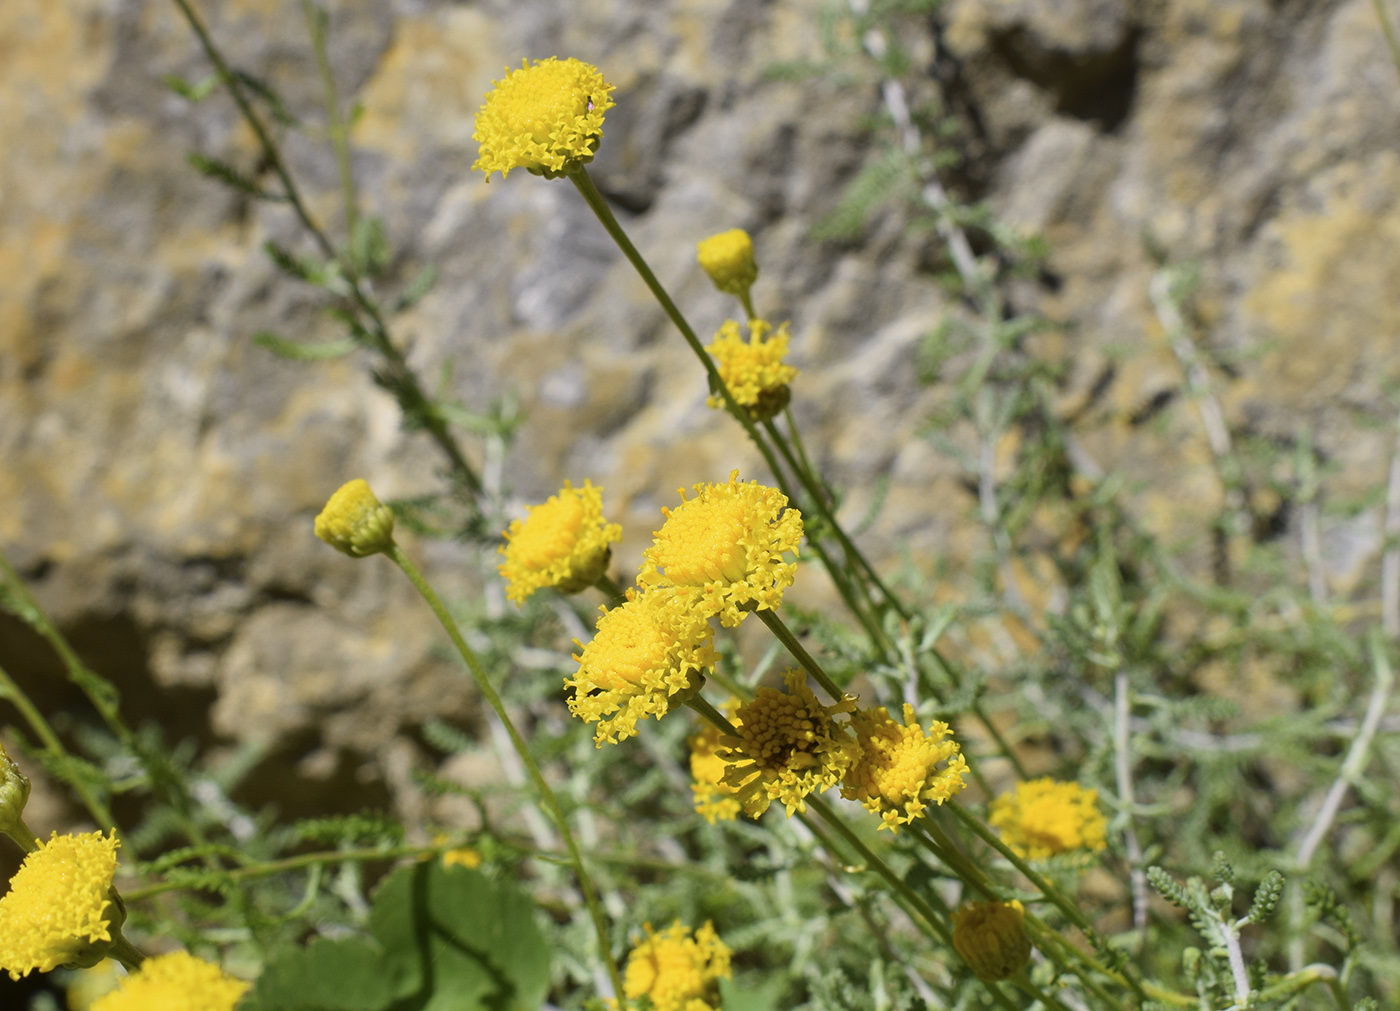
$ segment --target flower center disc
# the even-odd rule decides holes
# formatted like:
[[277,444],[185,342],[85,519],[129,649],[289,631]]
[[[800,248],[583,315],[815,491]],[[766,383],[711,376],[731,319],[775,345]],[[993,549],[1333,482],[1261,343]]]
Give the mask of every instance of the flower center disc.
[[1060,851],[1073,848],[1079,844],[1079,830],[1072,808],[1057,798],[1047,797],[1030,802],[1023,810],[1021,822],[1023,831],[1029,839],[1053,851]]
[[511,542],[512,549],[523,565],[531,569],[543,569],[555,562],[568,557],[578,539],[584,517],[584,505],[576,495],[562,495],[532,508],[526,521]]
[[644,616],[618,608],[608,615],[605,629],[600,629],[592,644],[588,667],[594,683],[605,690],[617,690],[629,684],[642,684],[649,673],[665,666],[671,639],[663,630]]
[[562,64],[542,64],[535,67],[525,79],[517,82],[510,96],[510,105],[505,114],[517,132],[528,135],[538,144],[546,146],[551,142],[551,135],[562,123],[576,120],[589,112],[589,96],[578,80],[578,75]]
[[697,499],[685,503],[673,510],[657,536],[656,561],[674,585],[702,585],[713,582],[739,583],[745,579],[748,562],[747,550],[742,542],[746,529],[743,504],[735,500],[705,501]]

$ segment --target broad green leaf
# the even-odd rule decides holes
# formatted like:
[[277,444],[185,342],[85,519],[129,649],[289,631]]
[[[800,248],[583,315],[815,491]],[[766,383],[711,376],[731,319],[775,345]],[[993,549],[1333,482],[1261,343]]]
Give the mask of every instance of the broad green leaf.
[[550,957],[530,899],[508,883],[494,882],[478,871],[446,866],[436,860],[398,869],[387,877],[374,897],[369,924],[371,938],[319,939],[308,946],[278,953],[268,963],[240,1011],[538,1011],[549,986]]

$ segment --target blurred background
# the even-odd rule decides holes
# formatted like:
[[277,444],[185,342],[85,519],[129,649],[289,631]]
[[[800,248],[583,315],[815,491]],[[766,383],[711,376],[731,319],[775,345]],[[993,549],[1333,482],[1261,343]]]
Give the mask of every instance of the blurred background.
[[[289,209],[233,194],[187,164],[192,151],[259,173],[257,144],[222,91],[191,104],[162,80],[201,81],[211,66],[169,0],[6,0],[0,7],[0,545],[90,664],[117,684],[132,723],[152,720],[209,756],[255,744],[258,764],[237,799],[300,816],[386,806],[408,823],[451,818],[411,775],[438,762],[419,730],[430,717],[474,727],[475,698],[410,586],[383,564],[352,562],[311,537],[311,518],[342,481],[364,476],[385,499],[443,491],[442,460],[422,433],[405,432],[364,351],[329,362],[287,362],[250,341],[260,330],[309,341],[340,336],[324,293],[279,274],[262,244],[310,250]],[[875,560],[938,576],[985,551],[975,485],[956,458],[920,434],[947,394],[918,356],[930,332],[962,308],[944,280],[952,266],[936,233],[912,228],[897,201],[846,228],[831,226],[849,189],[892,143],[881,77],[850,30],[847,6],[822,0],[590,0],[578,3],[332,0],[328,56],[346,103],[359,103],[350,140],[363,211],[382,217],[393,249],[388,285],[435,265],[438,284],[393,326],[423,383],[484,414],[516,403],[525,420],[504,460],[464,437],[475,460],[515,502],[542,501],[566,479],[603,485],[607,513],[625,528],[613,573],[627,581],[678,486],[764,472],[736,424],[706,407],[704,373],[568,182],[474,175],[473,117],[490,82],[525,57],[574,56],[597,64],[617,87],[593,175],[646,257],[704,337],[736,311],[695,266],[695,242],[736,225],[754,235],[761,273],[754,295],[762,316],[792,322],[793,410],[817,463],[846,493],[842,515],[855,523],[880,504],[860,539]],[[1148,287],[1164,262],[1199,273],[1187,320],[1212,364],[1215,390],[1244,459],[1266,460],[1247,488],[1256,537],[1299,543],[1299,516],[1269,497],[1269,460],[1308,440],[1328,475],[1320,531],[1330,593],[1376,581],[1400,352],[1400,85],[1370,0],[951,0],[900,18],[908,103],[943,129],[941,181],[960,202],[985,202],[1002,226],[1046,241],[1044,264],[1008,287],[1011,308],[1062,324],[1033,337],[1087,461],[1124,477],[1137,520],[1207,567],[1212,545],[1193,538],[1222,505],[1210,448]],[[321,82],[296,0],[221,0],[197,5],[230,60],[273,85],[305,129],[286,133],[285,152],[317,218],[342,242],[336,166],[322,129]],[[17,622],[0,615],[0,663],[71,733],[87,710],[45,645]],[[499,601],[489,558],[459,541],[419,538],[409,544],[446,594]],[[29,824],[40,835],[83,822],[36,769]],[[813,567],[792,598],[809,605],[830,597]],[[465,779],[499,776],[490,766],[436,770]],[[976,252],[992,251],[991,234],[967,225]]]

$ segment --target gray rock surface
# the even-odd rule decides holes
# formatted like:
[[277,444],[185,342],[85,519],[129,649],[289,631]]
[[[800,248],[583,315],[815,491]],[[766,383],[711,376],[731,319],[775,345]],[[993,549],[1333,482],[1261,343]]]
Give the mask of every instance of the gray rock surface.
[[[431,714],[469,721],[473,694],[441,654],[433,620],[386,564],[347,560],[311,538],[311,517],[342,480],[363,475],[384,498],[440,488],[439,460],[424,437],[400,431],[395,405],[369,381],[365,357],[313,364],[284,362],[249,342],[259,329],[311,340],[337,336],[320,293],[280,276],[261,250],[268,238],[305,250],[288,209],[234,197],[187,166],[190,150],[254,168],[254,142],[222,94],[193,107],[162,87],[167,73],[199,81],[210,69],[174,6],[164,0],[5,0],[0,26],[0,543],[62,623],[121,622],[136,644],[121,656],[90,652],[130,692],[190,689],[207,704],[210,740],[261,741],[304,776],[407,779],[413,729]],[[566,478],[603,484],[609,513],[626,528],[617,567],[628,574],[677,487],[760,468],[735,426],[707,408],[701,370],[568,183],[517,175],[485,185],[471,170],[473,115],[492,79],[523,56],[574,55],[598,64],[618,87],[595,173],[639,247],[703,334],[733,311],[694,265],[695,241],[736,225],[754,234],[763,271],[755,294],[764,315],[794,321],[794,410],[825,469],[850,489],[849,514],[864,512],[878,474],[892,473],[887,506],[865,539],[876,558],[963,562],[984,549],[959,466],[915,436],[941,392],[918,384],[913,349],[949,308],[921,238],[885,214],[859,243],[819,244],[807,235],[877,148],[862,122],[881,108],[877,81],[838,73],[796,83],[764,74],[773,62],[821,58],[821,0],[584,3],[356,0],[332,4],[331,59],[344,93],[361,103],[353,161],[366,209],[382,216],[397,247],[396,279],[435,262],[441,281],[393,330],[424,377],[454,360],[453,393],[476,409],[517,390],[529,419],[503,470],[522,501],[539,501]],[[1213,377],[1230,422],[1241,435],[1292,441],[1307,427],[1330,464],[1329,495],[1354,498],[1382,482],[1392,433],[1356,418],[1388,416],[1387,384],[1397,376],[1400,263],[1400,87],[1368,0],[957,0],[907,28],[923,88],[965,119],[963,184],[1016,227],[1045,234],[1055,284],[1031,285],[1018,297],[1067,325],[1041,348],[1069,364],[1062,397],[1097,465],[1144,483],[1134,502],[1144,523],[1170,536],[1194,528],[1221,500],[1208,449],[1146,292],[1154,266],[1144,235],[1175,261],[1199,262],[1203,283],[1196,305],[1205,344],[1236,364]],[[296,115],[318,124],[320,93],[298,4],[284,0],[227,0],[199,5],[231,60],[275,82]],[[1324,527],[1338,589],[1372,577],[1380,545],[1374,511]],[[293,135],[288,155],[317,215],[337,236],[335,166],[326,145]],[[431,573],[452,592],[478,595],[482,570],[465,547],[417,542]],[[29,656],[8,624],[0,655],[10,665]],[[1177,403],[1145,425],[1162,396]],[[824,599],[816,577],[798,596]]]

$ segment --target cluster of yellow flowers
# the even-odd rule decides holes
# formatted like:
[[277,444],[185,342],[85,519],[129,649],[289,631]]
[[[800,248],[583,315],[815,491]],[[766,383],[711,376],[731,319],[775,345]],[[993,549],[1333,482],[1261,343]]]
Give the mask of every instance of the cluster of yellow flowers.
[[578,593],[596,583],[605,572],[611,557],[610,545],[621,539],[621,527],[604,519],[602,513],[602,490],[586,480],[582,488],[574,489],[567,480],[560,492],[542,504],[529,507],[526,519],[513,521],[504,535],[507,543],[499,550],[506,557],[498,572],[507,580],[507,597],[520,604],[537,590],[546,587],[556,587],[566,593]]
[[1039,860],[1076,849],[1103,850],[1106,844],[1106,819],[1097,808],[1097,790],[1083,788],[1076,783],[1058,783],[1048,777],[1018,783],[1012,792],[996,797],[989,811],[989,824],[1001,830],[1003,839],[1012,850],[1026,859]]
[[114,990],[100,997],[90,1005],[88,1011],[215,1011],[233,1011],[249,987],[249,983],[229,977],[217,966],[183,951],[176,951],[148,959]]
[[633,1000],[647,996],[654,1011],[719,1011],[717,981],[730,976],[731,950],[720,940],[709,922],[693,932],[677,920],[671,927],[657,933],[647,923],[644,928],[647,936],[629,953],[623,984],[625,996]]

